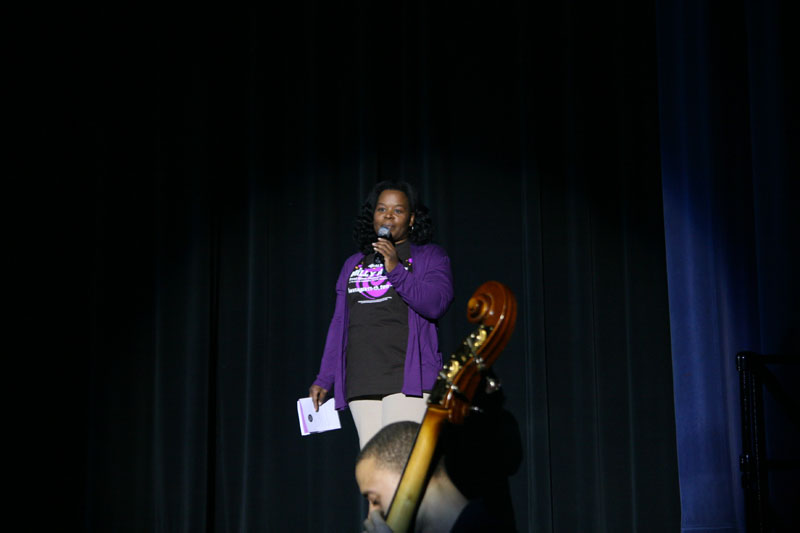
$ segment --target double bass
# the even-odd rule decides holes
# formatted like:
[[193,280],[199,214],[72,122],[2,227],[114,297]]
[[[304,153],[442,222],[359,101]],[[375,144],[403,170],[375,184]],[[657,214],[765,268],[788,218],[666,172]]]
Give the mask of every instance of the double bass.
[[432,470],[432,465],[440,435],[445,424],[461,424],[469,413],[477,390],[490,368],[507,344],[515,326],[517,310],[516,300],[509,288],[497,281],[487,281],[474,292],[467,305],[467,319],[478,325],[463,341],[444,365],[430,394],[425,414],[387,515],[386,522],[395,533],[406,533],[413,522]]

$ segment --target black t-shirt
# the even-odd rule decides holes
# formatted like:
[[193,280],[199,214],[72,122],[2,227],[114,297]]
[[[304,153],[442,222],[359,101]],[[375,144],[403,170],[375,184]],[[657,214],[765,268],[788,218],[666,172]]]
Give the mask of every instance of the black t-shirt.
[[[374,263],[374,254],[369,254],[352,272],[347,284],[349,312],[348,341],[346,357],[346,396],[348,400],[363,396],[382,396],[399,392],[402,388],[408,337],[408,307],[388,281],[383,264]],[[396,246],[402,264],[395,267],[409,269],[410,245],[407,241]]]
[[452,527],[449,533],[494,533],[498,532],[507,533],[513,533],[516,531],[515,527],[502,518],[492,515],[482,499],[471,500],[468,505],[463,509],[458,518]]

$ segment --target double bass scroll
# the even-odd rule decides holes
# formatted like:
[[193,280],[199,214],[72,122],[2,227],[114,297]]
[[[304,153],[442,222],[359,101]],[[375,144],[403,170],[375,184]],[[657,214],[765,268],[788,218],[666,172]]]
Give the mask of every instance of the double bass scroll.
[[439,435],[444,423],[460,424],[469,413],[476,391],[484,376],[508,343],[515,326],[517,311],[516,299],[508,287],[497,281],[487,281],[474,292],[467,305],[467,319],[478,326],[462,342],[443,366],[428,400],[428,406],[413,447],[389,510],[386,521],[395,533],[406,533],[412,523],[431,472],[431,462],[436,450]]

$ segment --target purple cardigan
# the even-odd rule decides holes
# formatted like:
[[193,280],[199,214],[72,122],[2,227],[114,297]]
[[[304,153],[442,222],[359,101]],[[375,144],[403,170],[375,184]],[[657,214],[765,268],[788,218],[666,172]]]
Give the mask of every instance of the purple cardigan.
[[[386,275],[396,291],[408,306],[409,333],[402,391],[406,395],[421,396],[423,390],[429,390],[433,387],[442,364],[442,357],[438,347],[437,320],[443,316],[453,300],[453,280],[450,261],[443,248],[435,244],[417,245],[411,243],[410,247],[414,270],[410,272],[400,265]],[[347,282],[351,273],[364,254],[359,253],[351,256],[345,261],[336,284],[336,301],[334,314],[330,324],[319,372],[314,384],[329,391],[333,385],[336,408],[343,409],[348,405],[345,396],[345,359],[349,318],[347,298]]]

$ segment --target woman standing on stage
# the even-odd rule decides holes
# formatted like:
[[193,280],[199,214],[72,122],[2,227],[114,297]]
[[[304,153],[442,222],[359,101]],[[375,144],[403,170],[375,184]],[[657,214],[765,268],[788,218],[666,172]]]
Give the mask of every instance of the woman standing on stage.
[[431,242],[432,224],[426,207],[420,203],[415,189],[406,182],[383,181],[375,185],[365,200],[354,227],[354,238],[360,250],[345,261],[336,284],[336,306],[329,328],[319,372],[308,392],[316,408],[323,402],[329,390],[333,387],[337,410],[349,407],[357,429],[361,449],[384,425],[401,420],[421,421],[427,407],[427,394],[433,386],[443,362],[438,343],[438,322],[453,301],[453,283],[450,261],[443,248]]

